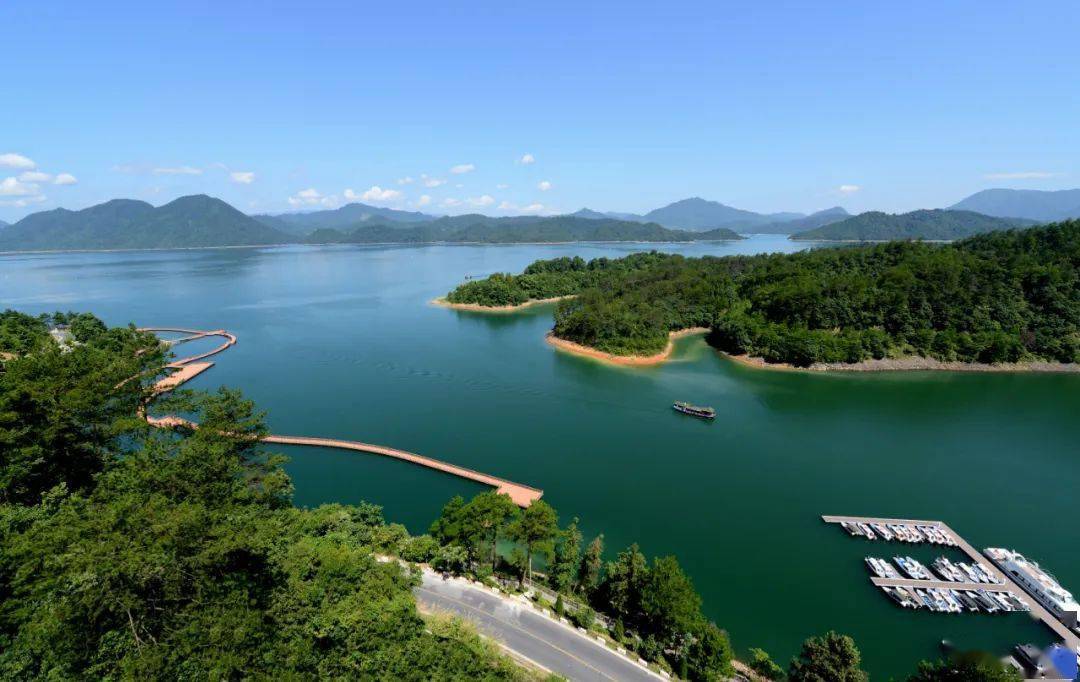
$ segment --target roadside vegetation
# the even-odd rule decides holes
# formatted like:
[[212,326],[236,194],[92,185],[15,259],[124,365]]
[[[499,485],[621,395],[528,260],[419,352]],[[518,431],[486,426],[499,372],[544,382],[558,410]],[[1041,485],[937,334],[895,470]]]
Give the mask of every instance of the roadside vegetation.
[[698,326],[711,327],[708,342],[726,352],[803,367],[818,363],[856,363],[864,360],[921,356],[943,361],[1009,363],[1039,360],[1066,363],[1080,362],[1080,220],[1045,226],[984,234],[950,244],[907,242],[811,250],[790,254],[692,258],[654,253],[638,254],[614,261],[579,263],[568,273],[548,273],[549,261],[537,261],[520,276],[500,275],[462,285],[447,297],[453,302],[495,305],[547,296],[575,296],[557,304],[553,331],[557,337],[616,354],[652,354],[664,349],[671,331]]

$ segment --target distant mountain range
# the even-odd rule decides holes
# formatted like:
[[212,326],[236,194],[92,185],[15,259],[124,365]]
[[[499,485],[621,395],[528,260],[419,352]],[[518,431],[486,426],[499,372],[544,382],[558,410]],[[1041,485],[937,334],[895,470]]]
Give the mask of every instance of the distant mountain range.
[[[767,233],[790,234],[799,229],[808,229],[824,224],[819,221],[834,215],[836,210],[842,211],[838,219],[849,215],[841,208],[830,209],[808,216],[802,213],[786,212],[763,214],[736,208],[714,201],[694,197],[675,202],[642,215],[625,213],[601,213],[585,207],[570,215],[576,217],[594,219],[617,219],[641,222],[653,222],[669,228],[693,231],[706,231],[718,228],[724,228],[743,233]],[[816,217],[809,227],[801,228],[795,221]],[[790,230],[779,226],[789,224],[796,229]]]
[[991,216],[1021,218],[1043,222],[1063,220],[1070,218],[1080,218],[1080,189],[1052,191],[1001,189],[990,189],[973,194],[949,208],[976,212]]
[[920,210],[902,214],[888,214],[880,212],[869,212],[790,236],[794,240],[853,241],[881,241],[915,239],[934,240],[955,240],[981,233],[1034,225],[1036,221],[1022,219],[993,217],[974,212],[946,209]]
[[790,235],[797,234],[846,219],[852,215],[843,208],[838,206],[813,213],[807,216],[784,221],[755,226],[751,229],[753,233],[764,234],[781,234]]
[[491,217],[478,214],[444,217],[354,203],[333,210],[249,216],[218,199],[202,195],[183,197],[157,208],[143,201],[118,199],[77,211],[57,209],[32,214],[10,226],[0,222],[0,251],[209,247],[293,243],[563,242],[582,241],[676,241],[732,239],[747,233],[787,234],[802,240],[876,241],[894,239],[952,240],[987,231],[1080,216],[1080,189],[1055,191],[993,189],[979,192],[946,209],[925,210],[896,215],[874,212],[851,216],[843,207],[834,207],[808,215],[793,212],[757,213],[698,198],[685,199],[643,214],[603,212],[585,208],[567,216],[543,217],[537,216]]
[[551,243],[597,241],[680,242],[684,241],[735,240],[744,238],[732,231],[722,228],[705,232],[695,232],[668,229],[655,223],[618,220],[607,218],[587,218],[574,216],[493,218],[481,215],[468,215],[442,218],[428,222],[394,226],[383,223],[363,224],[349,232],[321,228],[307,237],[310,243]]
[[8,223],[4,221],[0,220],[0,230],[1,230],[9,226],[9,223]]
[[374,220],[381,220],[403,223],[422,222],[436,219],[436,216],[420,213],[372,206],[361,203],[351,203],[336,209],[297,213],[289,213],[273,215],[261,214],[252,217],[284,233],[299,235],[307,235],[315,230],[324,228],[337,229],[352,227],[362,223]]
[[118,199],[77,211],[60,208],[30,215],[0,232],[0,250],[138,249],[230,246],[272,244],[288,241],[289,236],[244,214],[225,202],[205,195],[193,195],[179,198],[158,208],[142,201]]

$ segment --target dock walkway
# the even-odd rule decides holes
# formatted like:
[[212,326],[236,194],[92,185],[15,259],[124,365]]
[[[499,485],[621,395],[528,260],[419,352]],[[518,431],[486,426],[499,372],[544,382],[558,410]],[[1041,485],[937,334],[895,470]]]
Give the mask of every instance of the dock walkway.
[[853,523],[911,525],[933,526],[944,533],[956,543],[956,548],[968,555],[971,560],[978,563],[1003,584],[970,584],[978,586],[972,587],[965,583],[954,583],[944,582],[938,586],[934,581],[917,581],[892,578],[890,582],[879,583],[880,578],[874,579],[874,584],[909,586],[913,583],[915,587],[944,587],[954,589],[983,589],[989,591],[1008,591],[1024,600],[1031,608],[1031,614],[1056,633],[1069,649],[1075,652],[1080,648],[1080,637],[1071,630],[992,562],[945,523],[941,521],[927,520],[914,520],[868,517],[823,515],[822,519],[828,523]]
[[[355,441],[303,436],[275,435],[271,434],[263,438],[262,442],[279,444],[333,448],[381,455],[409,462],[493,487],[497,493],[508,495],[514,503],[521,507],[527,507],[543,496],[542,490],[463,467],[395,448]],[[156,382],[152,390],[155,396],[175,389],[212,367],[214,362],[202,362],[207,358],[227,350],[237,342],[236,336],[224,330],[205,331],[172,327],[146,327],[139,330],[146,332],[171,332],[189,335],[166,343],[175,345],[188,341],[215,336],[223,337],[226,342],[212,350],[171,362],[166,367],[175,371]],[[197,428],[197,424],[177,417],[146,417],[147,423],[160,428],[174,428],[180,426]]]

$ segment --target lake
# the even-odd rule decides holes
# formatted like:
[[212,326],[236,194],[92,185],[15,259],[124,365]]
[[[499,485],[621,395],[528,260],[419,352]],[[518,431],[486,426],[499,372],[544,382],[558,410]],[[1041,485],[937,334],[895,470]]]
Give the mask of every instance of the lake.
[[[729,632],[738,651],[760,645],[785,664],[805,637],[832,629],[854,635],[874,678],[905,675],[920,658],[935,656],[940,639],[1002,653],[1018,642],[1049,643],[1053,635],[1025,615],[950,615],[902,611],[869,584],[863,556],[891,556],[902,547],[855,540],[819,520],[822,513],[942,519],[977,546],[1011,546],[1037,560],[1073,590],[1080,590],[1076,493],[1080,480],[1080,376],[936,373],[826,375],[758,370],[731,363],[696,337],[679,342],[673,361],[651,369],[610,367],[555,351],[544,342],[552,308],[541,306],[512,316],[465,313],[428,305],[466,277],[518,271],[537,258],[615,256],[650,248],[693,255],[789,251],[806,247],[778,236],[756,236],[743,242],[669,245],[607,244],[393,247],[289,247],[177,251],[0,255],[0,305],[32,313],[66,309],[92,311],[111,324],[230,329],[240,343],[216,358],[217,366],[191,383],[191,388],[239,387],[265,410],[274,433],[351,438],[411,450],[543,489],[564,523],[577,516],[587,537],[604,532],[609,556],[636,540],[648,556],[676,554],[705,599],[706,613]],[[422,533],[450,495],[479,493],[478,485],[386,458],[326,450],[286,448],[298,505],[367,500],[383,505],[387,517]],[[719,417],[710,424],[671,411],[675,399],[716,407]],[[903,550],[926,563],[941,551],[905,546]]]

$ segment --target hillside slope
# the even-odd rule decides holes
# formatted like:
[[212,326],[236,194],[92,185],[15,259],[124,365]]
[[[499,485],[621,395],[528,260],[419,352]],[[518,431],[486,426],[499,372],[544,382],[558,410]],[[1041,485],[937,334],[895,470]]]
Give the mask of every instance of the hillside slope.
[[1080,217],[1080,189],[1051,191],[1004,189],[990,189],[973,194],[949,208],[976,212],[991,216],[1023,218],[1042,222]]
[[194,195],[179,198],[158,208],[142,201],[118,199],[77,211],[58,209],[33,214],[6,228],[0,235],[0,250],[11,251],[46,250],[179,248],[254,245],[289,242],[288,236],[244,214],[223,201],[204,195]]
[[869,212],[790,236],[794,240],[817,241],[883,241],[913,239],[949,241],[987,232],[1030,226],[1036,223],[1028,220],[992,217],[968,211],[936,209],[932,210],[919,210],[902,214],[888,214],[881,212]]

